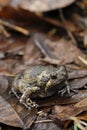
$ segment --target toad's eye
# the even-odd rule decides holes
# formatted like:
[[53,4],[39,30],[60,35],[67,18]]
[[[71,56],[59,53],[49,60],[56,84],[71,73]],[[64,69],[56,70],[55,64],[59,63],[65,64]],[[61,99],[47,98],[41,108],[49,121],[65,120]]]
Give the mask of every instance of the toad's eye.
[[62,73],[61,71],[61,75],[64,76],[67,74],[63,72]]
[[52,74],[50,75],[51,79],[56,79],[57,78],[57,74]]

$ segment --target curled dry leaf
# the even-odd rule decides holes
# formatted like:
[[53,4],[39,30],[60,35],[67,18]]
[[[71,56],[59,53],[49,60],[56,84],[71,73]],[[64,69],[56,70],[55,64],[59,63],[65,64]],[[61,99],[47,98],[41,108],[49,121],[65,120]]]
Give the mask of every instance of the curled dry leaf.
[[87,69],[81,69],[81,68],[78,70],[70,70],[70,72],[68,72],[68,79],[70,79],[81,78],[87,76]]
[[[82,100],[76,104],[75,105],[76,109],[77,108],[87,107],[87,98],[86,98]],[[86,108],[86,110],[87,110],[87,109]]]
[[0,96],[0,122],[8,125],[17,127],[24,128],[25,127],[24,124],[20,118],[17,114],[16,112],[6,100],[3,100],[5,99]]
[[87,90],[83,90],[79,91],[79,92],[75,94],[70,97],[63,95],[64,96],[55,95],[51,97],[41,100],[38,99],[37,103],[41,106],[39,107],[44,107],[56,105],[58,104],[59,105],[64,105],[76,103],[85,98],[87,98]]
[[53,48],[54,52],[53,50],[53,54],[58,58],[58,60],[62,61],[59,63],[64,64],[74,62],[78,61],[77,60],[77,57],[80,56],[84,56],[84,55],[76,46],[71,43],[73,42],[67,42],[66,40],[62,39],[56,42],[52,42],[50,43],[50,47]]
[[6,76],[0,76],[0,95],[4,93],[8,87],[8,80],[4,77]]
[[67,120],[71,117],[76,116],[84,111],[87,111],[87,98],[86,98],[84,99],[83,99],[74,105],[64,106],[56,106],[54,107],[53,112],[59,120],[63,121]]
[[2,8],[8,5],[10,1],[11,0],[0,0],[0,8]]
[[[44,60],[44,62],[52,64],[64,64],[74,62],[76,61],[78,56],[82,56],[86,55],[82,53],[76,46],[71,43],[73,42],[67,42],[66,40],[62,39],[58,41],[54,42],[48,38],[44,35],[39,33],[37,33],[30,39],[32,40],[29,40],[25,50],[24,56],[24,60],[27,60],[27,62],[31,61],[31,63],[34,59],[31,56],[32,53],[32,55],[36,55],[34,56],[37,61],[40,58],[42,58],[42,62]],[[36,50],[40,50],[40,51],[43,55],[46,58],[44,59],[41,57],[42,55],[40,55],[39,51],[35,51],[37,46],[38,49]],[[31,44],[31,43],[35,45],[33,48],[30,48]],[[47,57],[51,59],[49,60],[48,61],[48,62],[45,60]],[[34,52],[38,52],[37,54]],[[31,49],[30,51],[28,50]],[[31,52],[31,54],[29,53]],[[78,73],[77,71],[76,73]]]
[[75,2],[75,0],[42,0],[44,1],[38,0],[28,0],[24,1],[22,0],[18,0],[14,1],[16,0],[11,0],[11,3],[14,7],[14,5],[18,5],[24,9],[25,9],[35,12],[42,12],[52,10],[66,7]]
[[87,48],[87,29],[84,33],[84,47]]
[[75,79],[69,82],[70,87],[73,89],[79,89],[85,86],[86,84],[87,86],[87,75],[86,77]]
[[20,104],[17,99],[14,95],[9,94],[11,85],[12,79],[11,80],[9,76],[8,81],[6,77],[2,76],[0,76],[0,95],[1,93],[0,98],[0,123],[1,123],[12,126],[21,128],[25,129],[30,128],[30,127],[34,121],[36,117],[37,110],[36,108],[32,108],[32,110],[31,111],[27,109]]

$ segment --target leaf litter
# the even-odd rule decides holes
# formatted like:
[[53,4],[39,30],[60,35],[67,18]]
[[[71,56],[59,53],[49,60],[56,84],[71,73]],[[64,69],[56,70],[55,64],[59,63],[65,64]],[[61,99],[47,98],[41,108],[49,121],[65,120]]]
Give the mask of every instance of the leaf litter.
[[[86,61],[87,57],[86,38],[86,31],[87,26],[86,22],[87,10],[86,12],[87,3],[83,0],[79,1],[71,0],[68,2],[62,0],[59,5],[55,3],[59,1],[47,1],[45,0],[40,2],[42,8],[37,8],[36,3],[38,0],[36,2],[32,0],[31,2],[27,1],[22,1],[20,4],[20,1],[7,1],[3,0],[5,1],[0,1],[0,121],[2,130],[3,130],[2,124],[6,128],[5,124],[11,126],[19,128],[35,130],[47,129],[72,130],[73,128],[72,119],[76,124],[76,120],[80,125],[86,124],[87,120],[87,66]],[[15,75],[20,72],[27,68],[28,66],[34,64],[32,65],[38,64],[65,65],[68,73],[68,80],[70,87],[79,91],[76,93],[72,92],[71,96],[67,95],[59,96],[61,95],[56,95],[42,99],[34,99],[40,105],[39,109],[34,108],[31,111],[22,106],[14,95],[9,95],[9,91],[11,90],[12,85],[12,81]],[[40,111],[43,111],[44,115],[36,114]],[[79,126],[77,122],[78,128]],[[83,128],[86,129],[86,127]]]

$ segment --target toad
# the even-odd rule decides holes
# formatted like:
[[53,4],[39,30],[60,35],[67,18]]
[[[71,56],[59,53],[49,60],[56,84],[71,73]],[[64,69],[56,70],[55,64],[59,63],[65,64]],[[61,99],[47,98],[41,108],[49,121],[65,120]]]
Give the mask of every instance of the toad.
[[[13,85],[11,91],[15,94],[18,99],[19,99],[20,103],[24,104],[27,108],[38,107],[38,105],[30,99],[34,98],[39,97],[37,98],[42,98],[46,97],[51,96],[57,93],[61,93],[62,94],[66,92],[64,91],[68,91],[69,94],[69,86],[67,86],[67,76],[68,78],[65,66],[58,66],[56,67],[52,66],[36,65],[34,66],[27,67],[29,68],[25,70],[16,76],[13,82]],[[21,97],[18,95],[21,94]]]

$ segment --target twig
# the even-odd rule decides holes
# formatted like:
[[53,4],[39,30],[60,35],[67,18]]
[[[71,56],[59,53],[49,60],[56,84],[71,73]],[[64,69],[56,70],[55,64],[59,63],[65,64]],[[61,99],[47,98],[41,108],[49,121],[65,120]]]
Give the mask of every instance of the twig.
[[0,24],[1,24],[8,27],[21,33],[27,36],[31,33],[26,29],[23,28],[9,23],[1,19],[0,20]]
[[36,113],[40,116],[45,116],[46,118],[47,115],[48,114],[43,111],[39,111]]
[[10,37],[10,35],[6,30],[3,25],[0,24],[0,33],[2,33],[6,38]]
[[[86,123],[78,119],[76,117],[70,117],[70,119],[73,120],[75,125],[78,126],[79,129],[81,129],[81,130],[86,130],[86,127],[84,127],[84,126],[87,126],[87,123]],[[83,126],[83,125],[85,125]]]
[[80,56],[78,56],[78,59],[83,63],[86,65],[87,65],[87,60]]
[[43,120],[39,121],[36,121],[34,122],[35,124],[40,123],[45,123],[54,122],[51,120]]
[[52,37],[56,32],[58,30],[54,28],[52,29],[47,33],[48,35],[48,36]]
[[68,27],[66,21],[65,17],[64,17],[62,9],[59,9],[60,17],[62,21],[67,32],[72,41],[76,46],[77,44],[77,43],[74,37]]
[[87,123],[80,120],[79,119],[79,123],[80,123],[85,126],[87,127]]
[[35,38],[34,40],[36,45],[40,50],[44,56],[51,58],[57,58],[52,54],[52,50],[51,52],[50,47],[48,49],[48,45],[45,44],[45,42],[43,43],[39,41],[39,40]]
[[40,61],[54,65],[57,65],[62,63],[64,61],[62,60],[54,59],[47,57],[43,59],[39,59]]

